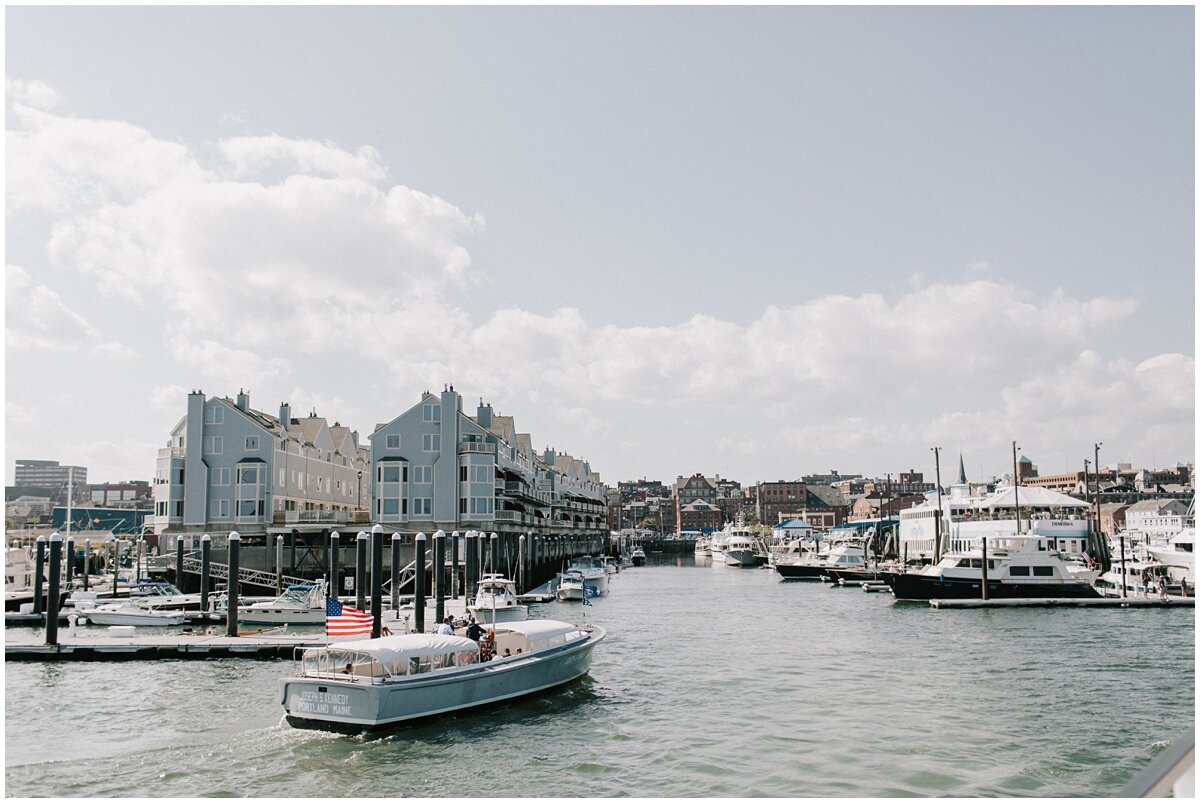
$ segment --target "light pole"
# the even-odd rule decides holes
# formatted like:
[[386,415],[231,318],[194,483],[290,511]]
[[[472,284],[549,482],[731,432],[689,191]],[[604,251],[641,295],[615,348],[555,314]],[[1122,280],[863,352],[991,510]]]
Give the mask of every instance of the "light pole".
[[1100,466],[1098,454],[1100,446],[1103,446],[1102,442],[1096,442],[1094,445],[1094,467],[1097,484],[1095,500],[1096,512],[1096,525],[1097,537],[1100,537],[1101,520],[1100,517]]
[[356,506],[360,512],[361,510],[361,484],[363,472],[360,468],[357,472],[356,499]]
[[1021,535],[1021,524],[1019,504],[1019,494],[1018,489],[1019,483],[1019,479],[1017,459],[1017,451],[1018,447],[1015,439],[1012,443],[1013,465],[1013,478],[1014,500],[1017,530],[1017,535]]

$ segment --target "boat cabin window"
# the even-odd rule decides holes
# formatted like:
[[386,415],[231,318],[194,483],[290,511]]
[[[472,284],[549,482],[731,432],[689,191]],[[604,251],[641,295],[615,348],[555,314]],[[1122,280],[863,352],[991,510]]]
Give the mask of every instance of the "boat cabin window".
[[1053,566],[1033,566],[1033,575],[1043,577],[1053,577],[1055,574]]
[[1011,566],[1009,570],[1010,576],[1021,576],[1026,577],[1030,575],[1029,571],[1030,567],[1026,566]]

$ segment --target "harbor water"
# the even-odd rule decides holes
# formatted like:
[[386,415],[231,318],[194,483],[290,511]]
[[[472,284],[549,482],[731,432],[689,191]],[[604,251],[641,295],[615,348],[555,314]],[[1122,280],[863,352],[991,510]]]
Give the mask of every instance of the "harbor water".
[[506,797],[1108,796],[1114,794],[1171,741],[1195,726],[1195,630],[1193,609],[1015,609],[943,610],[893,603],[891,596],[815,583],[785,583],[771,570],[710,566],[705,559],[651,554],[647,566],[623,570],[593,606],[559,602],[531,606],[531,616],[598,623],[608,630],[587,677],[549,695],[361,737],[292,729],[282,721],[278,680],[292,668],[287,660],[144,661],[5,664],[5,787],[9,796]]

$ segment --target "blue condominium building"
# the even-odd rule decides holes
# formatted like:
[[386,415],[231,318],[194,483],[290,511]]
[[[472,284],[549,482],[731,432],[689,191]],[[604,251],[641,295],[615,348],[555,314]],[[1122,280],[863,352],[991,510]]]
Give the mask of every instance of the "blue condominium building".
[[187,413],[172,430],[168,444],[159,451],[154,486],[154,515],[149,519],[156,533],[240,532],[265,533],[269,527],[322,523],[335,524],[367,519],[370,454],[358,441],[358,433],[336,422],[331,426],[314,412],[305,418],[293,418],[288,403],[281,404],[277,417],[249,407],[249,395],[242,390],[235,398],[210,397],[197,390],[187,396]]
[[415,405],[371,433],[370,442],[372,519],[391,529],[410,531],[471,530],[590,535],[606,535],[604,485],[588,463],[550,449],[534,453],[531,435],[516,432],[512,417],[495,415],[490,405],[480,403],[474,417],[463,413],[461,396],[450,385],[439,396],[426,391]]

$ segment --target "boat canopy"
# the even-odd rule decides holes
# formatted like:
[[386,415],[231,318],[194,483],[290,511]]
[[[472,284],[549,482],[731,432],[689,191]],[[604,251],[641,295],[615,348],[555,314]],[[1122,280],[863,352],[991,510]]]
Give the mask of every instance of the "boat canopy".
[[993,494],[978,500],[971,500],[976,508],[1013,508],[1019,501],[1020,507],[1051,507],[1089,509],[1090,504],[1070,496],[1042,487],[1021,485],[1015,494],[1012,486],[1001,487]]
[[478,644],[469,638],[431,633],[432,634],[407,634],[371,639],[348,641],[340,641],[330,645],[328,649],[344,652],[359,652],[369,655],[380,662],[389,663],[408,658],[416,658],[448,654],[468,650],[478,650]]
[[522,634],[531,641],[539,641],[574,632],[580,630],[577,626],[559,621],[530,619],[524,621],[503,623],[496,628],[497,632],[508,631]]

